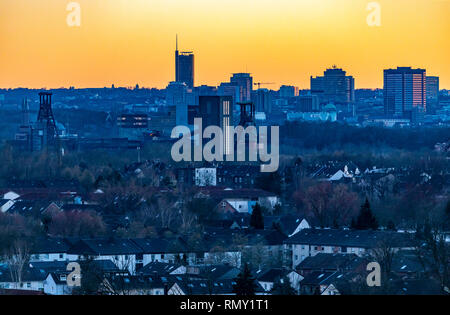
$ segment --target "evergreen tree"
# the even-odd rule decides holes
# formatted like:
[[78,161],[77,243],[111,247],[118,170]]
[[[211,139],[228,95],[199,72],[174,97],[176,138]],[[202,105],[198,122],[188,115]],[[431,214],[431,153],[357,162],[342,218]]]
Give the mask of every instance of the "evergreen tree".
[[286,277],[281,278],[276,281],[275,282],[272,291],[271,290],[272,295],[283,295],[281,296],[288,295],[295,295],[296,293],[294,289],[292,287],[288,278],[285,276]]
[[361,209],[359,214],[354,224],[354,228],[358,230],[366,230],[370,229],[377,230],[378,228],[378,222],[374,215],[373,215],[370,204],[367,198],[366,199],[365,203],[361,206]]
[[237,295],[244,296],[250,296],[255,295],[255,288],[256,290],[255,280],[251,274],[250,268],[248,264],[249,263],[246,263],[243,269],[239,274],[235,280],[236,283],[233,288],[233,292]]
[[257,203],[256,204],[253,208],[253,211],[251,215],[250,222],[250,226],[256,229],[264,230],[264,220],[263,218],[261,206]]

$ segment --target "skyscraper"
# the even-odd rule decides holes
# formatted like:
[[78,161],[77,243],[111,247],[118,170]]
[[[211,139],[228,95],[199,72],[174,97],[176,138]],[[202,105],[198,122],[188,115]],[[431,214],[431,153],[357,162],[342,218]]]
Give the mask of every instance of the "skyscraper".
[[241,102],[247,102],[251,101],[251,93],[253,89],[253,79],[249,73],[235,73],[230,79],[230,83],[235,86],[239,87],[239,92],[238,99],[235,99],[236,103]]
[[194,85],[194,56],[193,52],[180,52],[178,49],[178,38],[177,36],[176,45],[175,58],[176,72],[175,77],[175,81],[185,83],[189,89],[193,89]]
[[311,75],[311,94],[319,96],[321,102],[324,103],[330,102],[343,104],[353,102],[354,100],[354,91],[355,87],[354,78],[351,76],[347,76],[345,71],[335,66],[331,67],[333,68],[328,69],[324,72],[324,76],[312,77]]
[[399,67],[396,69],[388,69],[384,70],[384,101],[385,113],[389,116],[402,117],[412,119],[415,114],[420,114],[426,111],[426,70],[422,69],[413,69],[410,67]]

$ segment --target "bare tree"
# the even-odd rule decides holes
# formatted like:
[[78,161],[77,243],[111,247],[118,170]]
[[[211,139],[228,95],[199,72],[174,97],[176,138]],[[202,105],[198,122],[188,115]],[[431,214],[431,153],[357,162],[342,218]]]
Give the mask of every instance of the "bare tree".
[[15,288],[17,289],[22,287],[23,270],[28,262],[30,257],[28,244],[23,241],[15,240],[7,252],[6,257],[11,277],[11,281],[15,284]]
[[437,227],[432,227],[427,224],[418,237],[421,243],[416,249],[418,258],[424,268],[430,270],[431,273],[440,283],[442,290],[448,294],[450,293],[450,247],[447,243],[445,234]]

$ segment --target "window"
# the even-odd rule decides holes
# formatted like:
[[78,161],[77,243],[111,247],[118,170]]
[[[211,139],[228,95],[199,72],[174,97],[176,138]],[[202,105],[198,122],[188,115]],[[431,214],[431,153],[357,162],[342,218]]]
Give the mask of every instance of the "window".
[[59,258],[62,259],[64,258],[64,255],[63,254],[59,254]]

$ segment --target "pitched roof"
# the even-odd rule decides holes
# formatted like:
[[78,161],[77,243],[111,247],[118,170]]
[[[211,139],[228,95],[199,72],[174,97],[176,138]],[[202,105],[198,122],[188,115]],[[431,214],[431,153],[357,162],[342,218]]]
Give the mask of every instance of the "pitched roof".
[[272,197],[277,195],[260,189],[245,188],[237,189],[226,188],[220,187],[204,187],[200,189],[200,194],[208,196],[213,199],[217,200],[230,199],[251,199],[249,200],[256,199],[262,197]]
[[143,250],[132,241],[127,239],[122,239],[110,238],[108,239],[85,239],[81,240],[71,247],[68,252],[69,254],[88,255],[125,255],[142,254]]
[[281,268],[272,268],[263,272],[258,275],[257,280],[261,282],[274,282],[282,278],[288,274],[289,272],[288,270]]
[[177,264],[164,263],[160,262],[151,262],[146,265],[137,271],[141,275],[152,275],[156,274],[160,276],[167,276],[171,274],[171,273],[181,267],[181,265]]
[[[71,272],[67,270],[67,265],[72,262],[66,261],[40,261],[38,262],[31,262],[29,265],[30,267],[46,271],[48,273],[58,273],[67,274]],[[113,273],[120,272],[120,269],[110,260],[107,259],[103,260],[94,260],[91,262],[96,268],[96,269],[106,273]],[[79,260],[78,263],[83,264]]]
[[[234,293],[234,286],[236,283],[234,279],[226,279],[214,281],[204,279],[200,279],[187,276],[177,276],[171,280],[176,283],[182,290],[185,294],[190,295],[208,295],[212,294],[217,295],[228,295]],[[256,280],[255,282],[256,292],[264,292],[264,290]]]
[[305,270],[328,271],[347,270],[352,269],[363,263],[363,259],[354,254],[342,254],[320,253],[314,256],[308,257],[304,260],[298,265],[297,264],[296,270]]
[[176,238],[166,239],[161,238],[153,239],[147,238],[145,239],[132,239],[131,241],[142,250],[143,253],[148,254],[170,253],[179,252],[187,252],[188,250],[187,246],[184,241],[180,238]]
[[340,278],[344,276],[344,274],[340,272],[324,271],[325,272],[317,271],[316,271],[309,274],[308,273],[302,281],[301,279],[301,285],[327,285],[332,284],[335,280]]
[[274,223],[280,223],[283,231],[284,232],[288,235],[290,235],[295,232],[295,231],[299,225],[305,218],[305,217],[300,215],[288,214],[289,215],[277,216],[265,216],[264,219],[264,225],[266,229],[270,229],[272,228]]
[[66,240],[62,238],[39,238],[34,241],[31,252],[33,254],[40,254],[61,253],[67,253],[71,246],[71,244]]
[[393,247],[414,247],[415,243],[413,235],[406,233],[402,233],[390,231],[381,231],[365,230],[361,231],[353,230],[314,229],[304,229],[286,240],[285,244],[299,244],[323,246],[339,246],[346,247],[369,248],[373,248],[379,246],[382,242],[386,242]]
[[7,212],[10,213],[14,213],[22,215],[22,216],[37,215],[41,214],[45,209],[49,207],[52,203],[51,201],[35,201],[21,200],[17,200],[19,201],[15,201],[13,205],[9,208]]
[[[45,280],[48,274],[45,270],[41,269],[33,268],[29,266],[24,266],[22,273],[22,281],[25,282],[40,282]],[[0,265],[0,282],[16,282],[11,278],[11,274],[8,266],[6,265]]]
[[235,279],[241,271],[237,268],[229,265],[222,264],[216,265],[192,266],[187,267],[187,274],[197,274],[201,277],[212,280],[216,280]]
[[0,207],[11,201],[12,200],[6,199],[0,199]]

